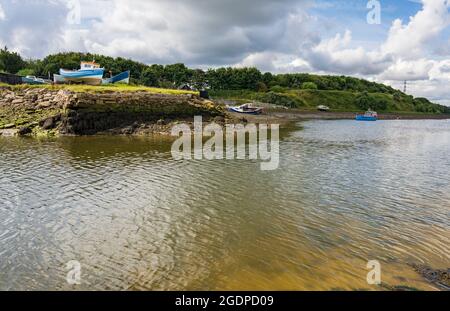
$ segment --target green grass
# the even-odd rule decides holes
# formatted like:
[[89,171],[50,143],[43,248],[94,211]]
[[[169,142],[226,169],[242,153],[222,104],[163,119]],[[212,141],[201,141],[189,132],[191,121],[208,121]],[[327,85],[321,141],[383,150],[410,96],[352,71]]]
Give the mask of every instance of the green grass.
[[13,89],[22,90],[20,89],[39,88],[43,88],[51,90],[67,90],[75,92],[99,93],[104,92],[146,92],[160,94],[180,95],[185,94],[193,94],[198,95],[198,92],[181,90],[169,89],[157,88],[141,86],[136,86],[123,84],[111,85],[100,86],[78,85],[29,85],[25,84],[19,85],[11,85],[0,83],[0,86],[7,86]]

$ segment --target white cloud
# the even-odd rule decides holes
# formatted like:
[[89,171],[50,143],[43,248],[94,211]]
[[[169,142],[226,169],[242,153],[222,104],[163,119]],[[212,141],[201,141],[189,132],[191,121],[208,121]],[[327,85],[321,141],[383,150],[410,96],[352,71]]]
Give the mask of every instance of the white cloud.
[[0,21],[2,21],[6,19],[6,15],[4,10],[0,2]]
[[389,32],[389,37],[382,47],[383,53],[391,53],[403,58],[409,59],[424,55],[424,46],[439,35],[450,23],[448,8],[450,4],[447,0],[423,0],[423,8],[415,16],[411,17],[409,23],[405,25],[400,19],[395,20]]
[[319,70],[334,72],[344,72],[348,74],[358,74],[369,75],[378,74],[387,68],[392,60],[390,55],[384,55],[378,52],[368,51],[361,47],[353,48],[349,47],[352,40],[352,35],[350,30],[347,30],[344,35],[338,34],[335,37],[328,40],[324,40],[319,44],[313,48],[307,54],[307,58],[313,67]]
[[71,41],[82,37],[84,42],[82,49],[115,56],[124,55],[150,63],[184,62],[193,65],[221,65],[238,63],[252,54],[280,49],[293,49],[298,47],[291,45],[292,41],[287,39],[288,30],[293,29],[298,35],[302,35],[305,22],[298,22],[301,18],[301,11],[309,1],[299,0],[287,0],[282,2],[273,0],[231,0],[227,1],[215,0],[178,0],[166,1],[150,0],[146,1],[138,0],[123,1],[117,0],[104,1],[108,8],[108,15],[100,14],[91,24],[87,33],[80,33],[78,29],[70,29],[66,35],[66,45],[71,46]]
[[270,52],[263,52],[261,53],[256,53],[248,55],[244,60],[234,65],[237,67],[256,67],[263,71],[267,71],[280,73],[299,72],[308,72],[312,70],[308,62],[301,58],[296,58],[292,55],[282,53]]
[[398,59],[395,63],[391,64],[388,69],[379,76],[383,79],[390,80],[399,80],[401,81],[406,80],[412,81],[419,80],[427,80],[431,77],[429,74],[435,63],[436,62],[423,58],[415,60],[408,60]]
[[0,34],[0,41],[11,49],[18,52],[27,57],[41,57],[52,51],[56,51],[61,44],[61,38],[65,23],[65,18],[67,13],[67,9],[65,5],[61,5],[62,2],[55,0],[25,0],[21,1],[9,0],[4,0],[1,5],[6,8],[7,16],[0,24],[1,29]]

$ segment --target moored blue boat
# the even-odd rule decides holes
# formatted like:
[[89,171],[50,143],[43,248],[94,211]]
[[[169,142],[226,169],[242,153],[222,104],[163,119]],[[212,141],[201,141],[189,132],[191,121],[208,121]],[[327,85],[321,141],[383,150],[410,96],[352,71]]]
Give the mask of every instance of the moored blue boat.
[[373,111],[369,109],[364,115],[357,115],[356,118],[357,121],[376,121],[378,120],[378,116],[377,112]]

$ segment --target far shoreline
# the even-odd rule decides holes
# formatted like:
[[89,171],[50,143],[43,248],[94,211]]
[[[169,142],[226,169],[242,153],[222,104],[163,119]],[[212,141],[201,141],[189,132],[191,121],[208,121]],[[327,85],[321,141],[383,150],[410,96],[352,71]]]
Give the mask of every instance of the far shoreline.
[[[253,123],[278,123],[282,124],[294,121],[331,120],[355,120],[356,112],[325,112],[301,110],[297,110],[291,109],[282,111],[269,109],[266,113],[259,115],[244,115],[235,113],[231,113],[233,117],[244,119],[248,122]],[[399,113],[378,113],[379,120],[450,120],[450,114],[428,114],[397,112]]]

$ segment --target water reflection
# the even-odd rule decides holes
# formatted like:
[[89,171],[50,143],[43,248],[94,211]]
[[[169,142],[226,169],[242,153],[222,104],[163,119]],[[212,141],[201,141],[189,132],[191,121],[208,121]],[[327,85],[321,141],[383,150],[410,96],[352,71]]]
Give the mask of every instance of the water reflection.
[[0,260],[0,289],[73,289],[65,282],[67,261],[78,260],[82,265],[82,285],[77,289],[130,289],[134,290],[221,289],[306,289],[317,290],[370,288],[365,281],[367,260],[376,259],[382,262],[383,281],[392,285],[406,285],[423,289],[431,288],[406,263],[427,263],[437,268],[447,268],[449,264],[448,244],[450,235],[450,127],[448,121],[395,121],[366,124],[349,121],[315,121],[302,123],[304,130],[297,129],[284,134],[281,146],[281,167],[275,172],[261,172],[257,161],[172,161],[170,154],[171,141],[163,138],[95,137],[69,137],[50,140],[24,139],[0,139]]

